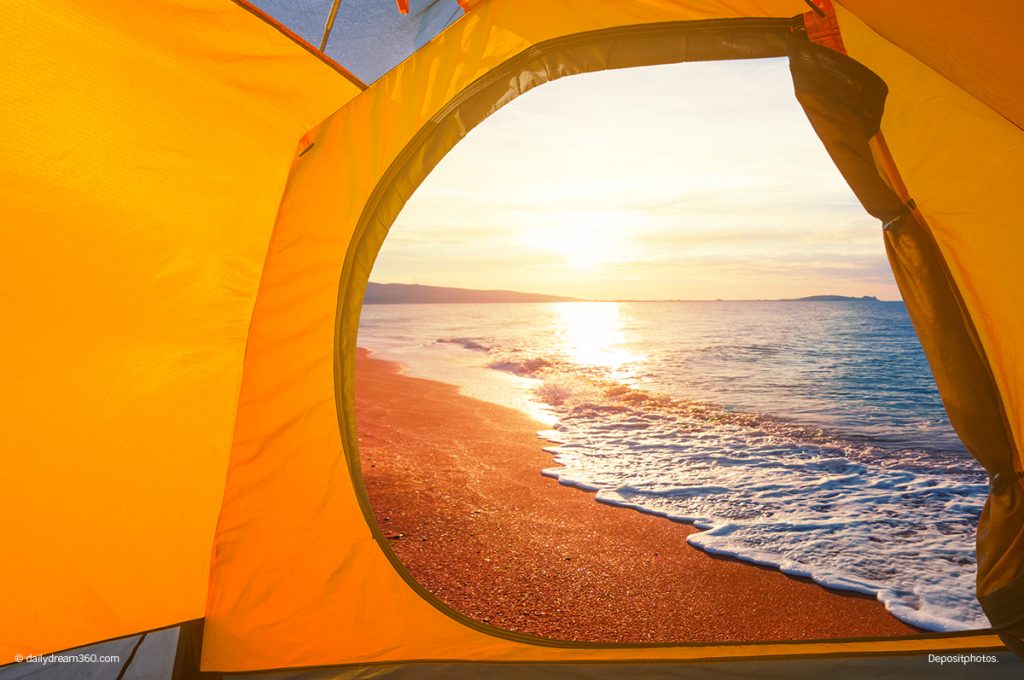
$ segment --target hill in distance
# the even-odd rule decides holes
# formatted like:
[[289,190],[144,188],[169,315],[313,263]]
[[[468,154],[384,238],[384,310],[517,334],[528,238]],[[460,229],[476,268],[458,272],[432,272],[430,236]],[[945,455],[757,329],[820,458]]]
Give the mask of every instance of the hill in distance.
[[563,297],[504,290],[480,290],[412,284],[385,284],[369,282],[363,304],[468,303],[513,303],[536,302],[566,302],[581,301],[576,298]]

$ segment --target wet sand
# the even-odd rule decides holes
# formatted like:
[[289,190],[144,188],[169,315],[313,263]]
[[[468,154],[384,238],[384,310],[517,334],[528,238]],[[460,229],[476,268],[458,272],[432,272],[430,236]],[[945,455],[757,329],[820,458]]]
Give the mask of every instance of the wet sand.
[[475,619],[509,630],[558,639],[610,642],[705,642],[848,638],[914,634],[920,632],[894,618],[873,598],[825,589],[812,582],[731,559],[711,556],[687,544],[686,537],[697,530],[692,526],[594,502],[593,494],[563,486],[539,473],[555,464],[535,432],[546,427],[515,410],[465,397],[454,386],[402,375],[398,364],[374,359],[361,349],[357,358],[357,419],[364,480],[379,525],[412,575],[444,602]]

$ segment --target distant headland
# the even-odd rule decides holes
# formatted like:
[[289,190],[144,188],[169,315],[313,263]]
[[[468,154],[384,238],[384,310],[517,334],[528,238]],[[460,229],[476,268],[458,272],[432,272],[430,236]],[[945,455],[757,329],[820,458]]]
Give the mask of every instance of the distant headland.
[[854,297],[838,295],[817,295],[790,299],[784,301],[813,302],[834,302],[857,301],[879,302],[878,298],[874,296],[868,296]]

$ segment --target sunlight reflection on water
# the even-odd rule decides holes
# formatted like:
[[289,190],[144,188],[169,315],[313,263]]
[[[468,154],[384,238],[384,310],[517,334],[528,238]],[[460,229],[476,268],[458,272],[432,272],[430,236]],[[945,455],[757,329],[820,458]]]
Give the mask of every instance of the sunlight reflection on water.
[[553,304],[552,308],[556,312],[555,333],[565,357],[572,362],[582,366],[607,369],[610,379],[627,382],[636,376],[636,364],[643,362],[644,355],[635,353],[626,348],[627,340],[623,325],[620,304],[613,302],[570,302]]

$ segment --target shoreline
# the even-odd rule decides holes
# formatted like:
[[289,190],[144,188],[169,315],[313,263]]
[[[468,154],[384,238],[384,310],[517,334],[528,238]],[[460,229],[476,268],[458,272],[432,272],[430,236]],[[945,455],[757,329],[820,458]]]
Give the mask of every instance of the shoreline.
[[464,396],[456,386],[404,375],[399,363],[375,359],[362,347],[357,354],[357,425],[365,485],[379,525],[411,574],[439,599],[474,619],[506,629],[550,638],[625,643],[796,640],[913,635],[922,632],[897,620],[874,597],[826,588],[806,578],[787,576],[778,570],[704,552],[685,540],[698,531],[693,525],[595,501],[593,494],[540,474],[555,463],[535,433],[546,427],[518,411]]

